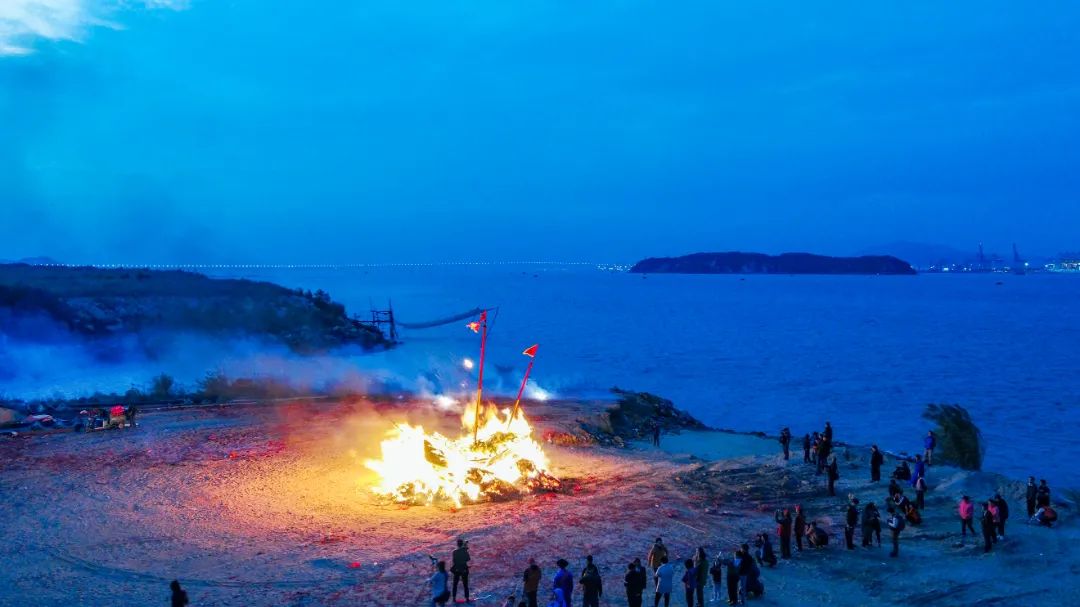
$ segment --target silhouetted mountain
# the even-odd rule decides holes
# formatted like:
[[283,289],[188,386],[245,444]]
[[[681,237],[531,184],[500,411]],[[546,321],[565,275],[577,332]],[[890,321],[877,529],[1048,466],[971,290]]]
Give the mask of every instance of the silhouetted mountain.
[[971,250],[967,251],[946,245],[899,241],[892,243],[870,247],[859,252],[859,255],[891,255],[907,261],[917,267],[924,268],[935,265],[958,264],[974,260],[977,256],[977,250],[974,246]]
[[776,256],[757,253],[727,252],[723,253],[701,253],[669,258],[651,258],[640,261],[631,268],[630,272],[639,273],[724,274],[906,274],[916,274],[915,270],[906,261],[890,256],[833,257],[802,253],[786,253]]

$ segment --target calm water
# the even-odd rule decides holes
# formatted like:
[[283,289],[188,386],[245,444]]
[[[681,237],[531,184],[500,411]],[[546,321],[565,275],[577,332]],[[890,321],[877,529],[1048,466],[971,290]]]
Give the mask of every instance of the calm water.
[[[986,467],[1018,476],[1045,475],[1058,485],[1080,486],[1080,475],[1068,455],[1075,451],[1080,394],[1076,348],[1080,342],[1080,277],[1057,275],[1007,276],[998,275],[889,277],[691,276],[636,275],[589,270],[427,269],[283,271],[259,275],[291,286],[322,287],[352,309],[362,310],[391,298],[399,319],[415,322],[445,316],[477,306],[500,306],[489,341],[491,363],[517,367],[491,379],[512,390],[526,361],[518,352],[536,341],[542,345],[533,375],[540,387],[564,396],[600,394],[612,386],[651,391],[670,398],[711,425],[735,429],[774,431],[787,424],[798,434],[831,420],[841,441],[876,442],[890,449],[919,449],[928,424],[919,417],[926,402],[960,403],[972,412],[988,444]],[[475,357],[477,339],[459,323],[447,327],[402,333],[405,343],[399,350],[360,364],[387,367],[404,379],[433,376],[439,390],[452,391],[462,357]]]

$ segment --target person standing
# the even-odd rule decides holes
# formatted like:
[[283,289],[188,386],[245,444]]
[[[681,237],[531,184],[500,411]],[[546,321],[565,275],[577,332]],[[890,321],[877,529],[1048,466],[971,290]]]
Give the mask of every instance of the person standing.
[[658,447],[660,446],[661,427],[658,420],[654,420],[653,425],[653,446]]
[[654,572],[660,567],[664,558],[668,557],[668,552],[661,537],[657,537],[653,545],[650,549],[647,556],[647,561],[651,570]]
[[788,427],[784,427],[781,432],[779,440],[782,446],[784,458],[785,461],[789,460],[789,450],[792,437],[791,431]]
[[186,591],[182,589],[179,581],[174,579],[170,584],[171,597],[170,597],[171,607],[186,607],[189,603],[189,599]]
[[741,544],[739,551],[738,571],[739,577],[739,601],[745,604],[748,594],[748,586],[749,578],[754,569],[754,560],[747,544]]
[[1050,506],[1051,496],[1051,492],[1046,480],[1045,479],[1041,479],[1036,495],[1036,504],[1038,508],[1045,508]]
[[780,540],[781,558],[786,559],[791,559],[791,547],[792,527],[793,523],[791,514],[788,509],[780,510],[778,509],[775,514],[775,519],[777,523],[777,532]]
[[538,607],[538,592],[542,577],[542,572],[532,557],[528,562],[528,566],[523,573],[523,592],[528,607]]
[[958,505],[958,513],[961,523],[962,541],[966,536],[969,529],[974,537],[976,533],[973,525],[974,509],[974,505],[970,500],[969,496],[963,495]]
[[916,479],[915,486],[916,498],[915,507],[920,510],[924,510],[925,498],[925,494],[927,490],[926,480],[924,476],[921,476]]
[[647,579],[645,571],[641,564],[640,559],[635,559],[628,567],[628,572],[624,579],[624,585],[626,589],[628,607],[642,607],[642,595],[647,584]]
[[457,541],[457,547],[452,554],[452,562],[451,573],[453,574],[452,591],[452,599],[456,604],[458,585],[460,581],[462,584],[466,603],[470,602],[469,583],[469,563],[471,559],[468,548],[467,542],[459,538]]
[[821,439],[819,434],[817,431],[813,431],[811,438],[811,449],[810,453],[811,457],[811,463],[815,465],[818,463],[817,456],[819,445]]
[[554,590],[561,591],[565,603],[568,607],[572,604],[573,588],[574,583],[573,576],[567,569],[569,563],[564,559],[560,559],[556,562],[557,570],[553,582]]
[[1026,504],[1028,516],[1029,519],[1033,517],[1037,508],[1036,505],[1038,490],[1034,476],[1029,476],[1028,483],[1026,489]]
[[728,605],[732,606],[738,604],[739,600],[739,567],[740,563],[739,558],[739,551],[737,549],[732,552],[732,557],[723,561],[726,567],[726,579],[728,599]]
[[699,546],[694,558],[694,565],[696,576],[696,594],[698,607],[705,607],[705,602],[704,591],[709,579],[709,560],[704,548]]
[[835,496],[835,483],[840,477],[838,463],[835,454],[834,454],[829,457],[827,480],[828,496]]
[[694,607],[694,599],[697,582],[697,572],[694,565],[694,561],[687,558],[684,562],[685,571],[681,580],[684,586],[684,590],[687,607]]
[[995,506],[998,513],[997,536],[999,540],[1005,539],[1005,532],[1006,522],[1009,516],[1009,508],[1007,503],[1000,493],[996,493],[991,501]]
[[898,556],[899,552],[899,537],[901,533],[906,525],[906,521],[904,515],[890,506],[889,511],[890,515],[887,524],[891,533],[893,548],[889,556],[894,558]]
[[[847,507],[846,514],[845,537],[846,546],[848,550],[854,550],[855,546],[854,541],[854,537],[855,529],[859,522],[858,498],[852,497]],[[865,536],[864,541],[865,544]]]
[[910,480],[910,485],[914,488],[917,479],[925,475],[926,468],[926,464],[921,455],[916,455],[916,459]]
[[990,502],[983,503],[983,510],[981,518],[981,529],[984,541],[984,553],[990,552],[995,541],[995,535],[996,525]]
[[881,528],[880,513],[876,506],[873,502],[869,502],[865,507],[862,514],[862,547],[870,547],[874,536],[876,535],[877,544],[880,548],[881,542]]
[[590,555],[586,557],[586,564],[581,577],[580,582],[584,593],[583,607],[599,607],[600,598],[603,592],[602,580],[599,570],[593,561],[593,557]]
[[831,443],[833,439],[833,429],[830,422],[826,420],[824,428],[823,435],[826,442]]
[[431,594],[431,607],[445,606],[450,597],[450,592],[447,587],[448,579],[445,561],[438,561],[434,563],[434,573],[429,579]]
[[804,463],[811,463],[811,455],[810,457],[812,443],[811,442],[811,438],[809,433],[804,435],[803,442]]
[[801,505],[795,505],[794,533],[797,549],[800,553],[803,548],[803,538],[805,534],[806,524],[806,520]]
[[884,457],[882,453],[878,448],[877,445],[872,445],[870,460],[871,476],[871,482],[879,482],[881,479],[881,467],[884,462]]
[[932,464],[933,453],[936,447],[936,437],[934,431],[928,431],[927,435],[924,439],[924,461],[928,467]]
[[655,588],[654,607],[658,607],[661,599],[663,597],[665,607],[670,607],[670,594],[673,588],[674,567],[668,562],[668,558],[666,555],[661,558],[660,565],[655,572]]

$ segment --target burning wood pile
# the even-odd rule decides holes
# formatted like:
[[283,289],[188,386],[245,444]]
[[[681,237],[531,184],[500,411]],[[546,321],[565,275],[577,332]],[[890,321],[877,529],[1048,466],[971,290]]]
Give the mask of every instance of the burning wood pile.
[[549,461],[540,444],[533,438],[532,429],[520,407],[520,402],[537,350],[535,345],[523,351],[530,359],[514,407],[500,410],[492,404],[482,405],[483,368],[487,331],[486,312],[482,312],[479,320],[466,326],[482,335],[476,401],[466,407],[461,418],[462,434],[454,439],[437,432],[428,432],[421,426],[396,424],[389,437],[381,443],[381,459],[367,461],[365,465],[379,475],[379,482],[372,488],[376,493],[401,503],[428,504],[448,502],[459,508],[464,503],[512,497],[538,490],[559,489],[559,481],[548,473]]

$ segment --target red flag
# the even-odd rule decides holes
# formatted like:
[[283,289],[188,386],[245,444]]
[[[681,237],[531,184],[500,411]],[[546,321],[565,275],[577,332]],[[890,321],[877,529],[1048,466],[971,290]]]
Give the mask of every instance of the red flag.
[[523,351],[522,354],[531,357],[535,357],[538,348],[538,344],[535,344]]
[[471,329],[474,333],[479,333],[480,327],[480,322],[474,321],[467,324],[467,328]]

